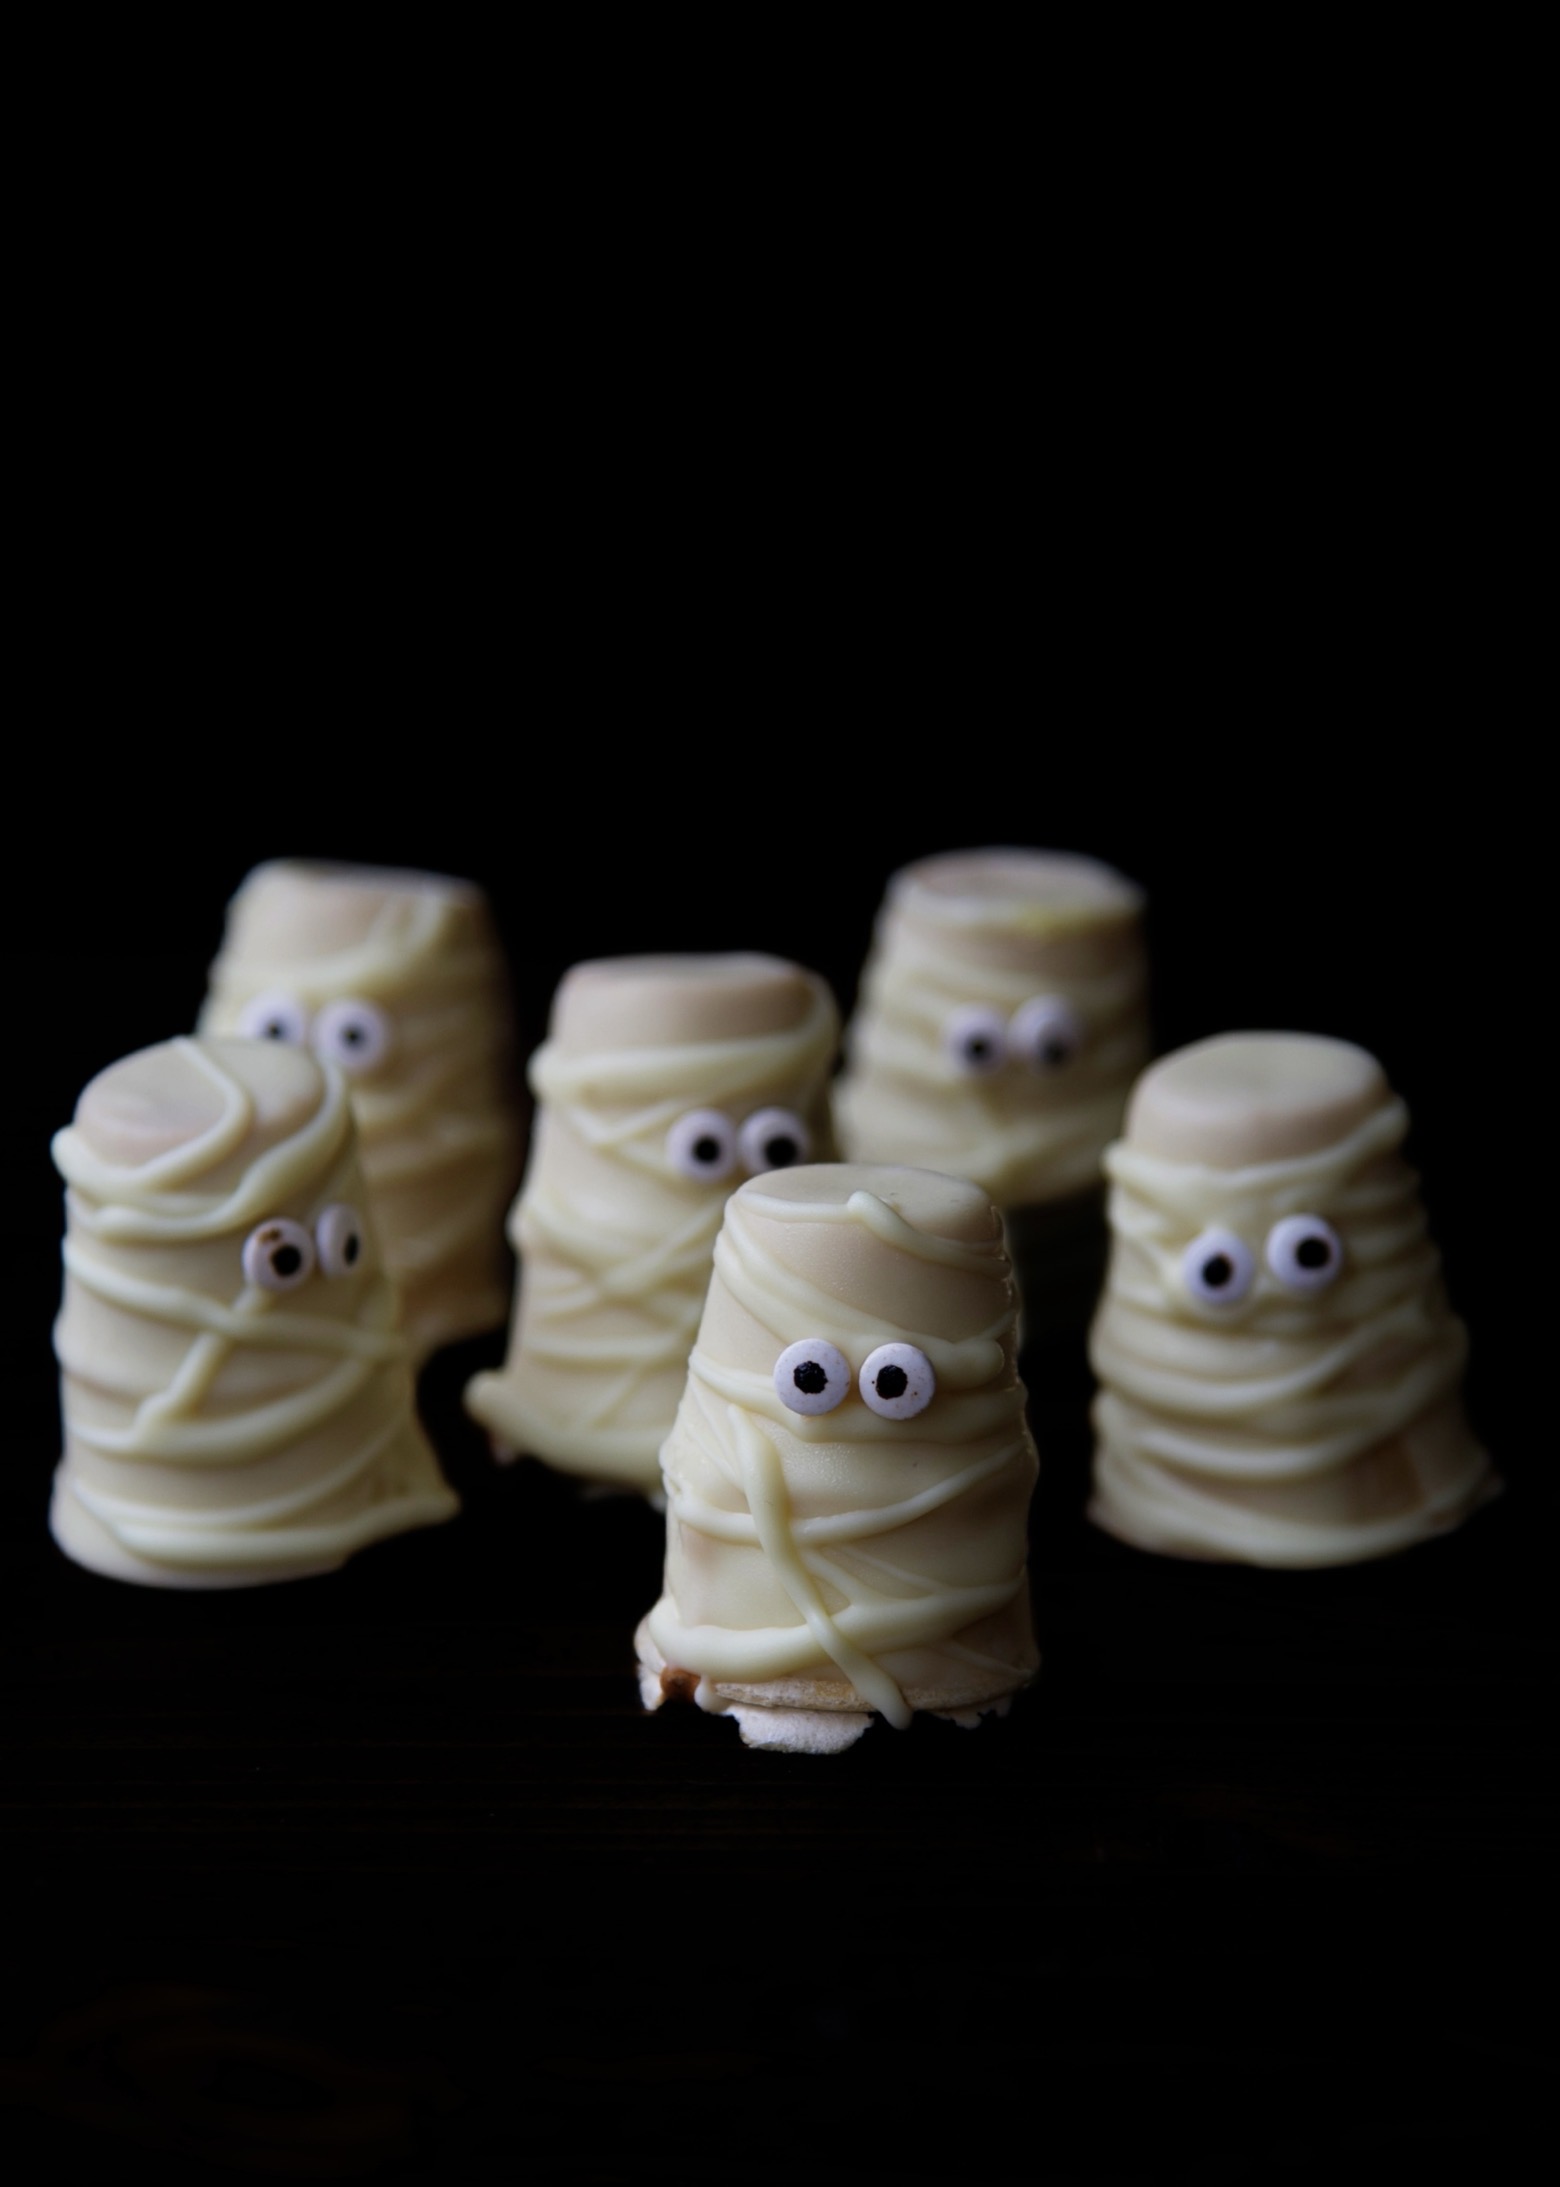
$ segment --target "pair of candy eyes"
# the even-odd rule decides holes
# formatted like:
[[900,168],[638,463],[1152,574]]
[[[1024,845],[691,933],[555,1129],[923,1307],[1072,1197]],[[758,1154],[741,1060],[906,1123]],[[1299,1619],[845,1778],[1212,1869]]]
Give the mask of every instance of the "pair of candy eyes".
[[966,1076],[986,1076],[1001,1070],[1012,1056],[1026,1061],[1035,1072],[1044,1073],[1061,1068],[1073,1058],[1085,1042],[1085,1028],[1077,1012],[1061,997],[1038,995],[1021,1006],[1009,1021],[1000,1010],[980,1004],[965,1005],[954,1011],[944,1023],[944,1047],[957,1069]]
[[278,992],[252,998],[239,1016],[238,1031],[247,1038],[279,1040],[298,1047],[312,1046],[316,1053],[351,1075],[365,1075],[384,1062],[394,1044],[390,1018],[374,1004],[359,998],[341,998],[325,1005],[313,1019],[298,999]]
[[248,1284],[271,1293],[293,1291],[308,1281],[317,1266],[328,1278],[346,1277],[362,1266],[366,1247],[360,1218],[350,1205],[339,1203],[322,1210],[312,1233],[303,1225],[289,1218],[274,1218],[258,1226],[247,1238],[242,1250],[243,1273]]
[[868,1407],[882,1417],[894,1420],[911,1419],[926,1409],[936,1392],[936,1377],[930,1361],[918,1347],[900,1342],[883,1343],[870,1354],[856,1377],[843,1353],[827,1339],[807,1338],[790,1345],[777,1359],[773,1372],[774,1388],[783,1405],[795,1413],[813,1415],[831,1412],[844,1401],[854,1382]]
[[[1331,1226],[1319,1216],[1301,1214],[1282,1219],[1267,1235],[1263,1254],[1270,1272],[1285,1288],[1301,1293],[1316,1293],[1328,1287],[1342,1270],[1343,1243]],[[1236,1305],[1248,1295],[1257,1274],[1256,1258],[1244,1240],[1228,1229],[1216,1227],[1204,1231],[1184,1250],[1181,1263],[1183,1279],[1190,1294],[1205,1305],[1224,1306]]]
[[717,1182],[731,1174],[739,1160],[750,1176],[805,1162],[812,1146],[809,1131],[800,1116],[784,1108],[772,1107],[756,1111],[739,1127],[722,1112],[711,1109],[690,1111],[673,1123],[666,1140],[667,1159],[678,1174],[695,1182]]

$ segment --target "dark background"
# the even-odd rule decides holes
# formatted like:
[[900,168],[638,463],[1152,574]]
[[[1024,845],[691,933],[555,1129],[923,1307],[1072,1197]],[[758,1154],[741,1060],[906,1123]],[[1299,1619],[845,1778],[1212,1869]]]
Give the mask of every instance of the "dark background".
[[[4,934],[10,1431],[0,1481],[5,1868],[0,2133],[44,2179],[326,2178],[1271,2182],[1526,2177],[1526,2138],[1554,2116],[1554,1636],[1548,1067],[1553,999],[1549,507],[1539,461],[1551,404],[1537,146],[1513,69],[1486,98],[1475,51],[1300,39],[1295,118],[1249,52],[1193,48],[1198,103],[1115,28],[1106,68],[970,68],[939,33],[937,96],[895,50],[800,49],[823,94],[771,129],[734,55],[672,107],[601,37],[588,72],[478,69],[403,91],[365,40],[349,68],[273,39],[252,126],[221,62],[126,100],[120,70],[61,69],[15,223]],[[60,1198],[46,1143],[97,1068],[191,1023],[227,896],[255,860],[290,851],[469,872],[497,902],[529,1039],[572,958],[633,947],[773,946],[852,983],[886,871],[919,851],[1009,839],[1095,851],[1149,885],[1160,1045],[1246,1024],[1346,1033],[1377,1050],[1410,1105],[1431,1214],[1474,1345],[1468,1397],[1510,1488],[1462,1534],[1377,1567],[1284,1576],[1136,1557],[1082,1525],[1086,1394],[1077,1354],[1033,1386],[1044,1463],[1032,1557],[1043,1676],[1004,1726],[881,1728],[832,1761],[750,1755],[723,1723],[637,1711],[628,1638],[659,1577],[653,1514],[581,1501],[537,1467],[494,1475],[456,1400],[482,1345],[433,1363],[422,1395],[466,1515],[309,1585],[199,1598],[116,1587],[74,1570],[48,1542]]]
[[[376,684],[391,724],[353,732],[373,762],[354,785],[340,727],[304,732],[268,688],[210,791],[192,770],[207,733],[82,801],[59,766],[52,883],[19,886],[9,921],[17,1028],[4,1158],[21,1243],[12,1280],[14,1427],[4,1479],[6,1836],[16,1974],[6,1994],[0,2122],[51,2179],[402,2176],[736,2179],[1373,2180],[1506,2163],[1549,2102],[1554,1822],[1546,1769],[1554,1698],[1552,1466],[1531,1372],[1541,1288],[1521,1238],[1547,1218],[1520,1197],[1541,1166],[1522,1089],[1541,990],[1507,784],[1471,728],[1443,765],[1395,703],[1391,723],[1255,690],[1206,730],[1187,691],[1063,715],[1000,703],[945,665],[927,689],[898,674],[862,728],[791,694],[749,705],[626,683],[604,724],[585,706],[474,719]],[[1380,1565],[1302,1575],[1200,1567],[1137,1556],[1084,1525],[1087,1380],[1079,1345],[1051,1348],[1031,1389],[1043,1463],[1031,1554],[1043,1676],[1004,1725],[881,1727],[839,1759],[764,1757],[696,1711],[638,1711],[630,1634],[659,1586],[659,1520],[633,1502],[590,1503],[534,1464],[496,1473],[457,1399],[499,1337],[439,1356],[423,1376],[424,1414],[467,1507],[454,1526],[379,1547],[328,1580],[209,1597],[122,1588],[71,1568],[44,1531],[57,1430],[49,1325],[58,1295],[59,1190],[46,1143],[95,1069],[192,1023],[229,894],[257,859],[286,853],[427,866],[477,877],[494,898],[528,1047],[568,962],[624,949],[768,947],[824,970],[847,1008],[886,874],[915,854],[984,841],[1033,842],[1103,855],[1147,885],[1158,1047],[1245,1025],[1330,1031],[1373,1047],[1414,1112],[1412,1147],[1474,1352],[1468,1399],[1509,1486],[1463,1533]]]

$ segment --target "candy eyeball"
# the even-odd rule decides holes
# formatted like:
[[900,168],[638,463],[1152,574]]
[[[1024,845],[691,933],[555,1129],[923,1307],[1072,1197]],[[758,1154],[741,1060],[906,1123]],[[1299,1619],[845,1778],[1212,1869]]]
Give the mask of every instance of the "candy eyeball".
[[350,1075],[366,1075],[383,1063],[393,1047],[393,1033],[390,1018],[373,1003],[358,998],[341,998],[323,1007],[314,1025],[313,1043],[316,1053]]
[[816,1415],[830,1412],[839,1406],[851,1388],[852,1374],[849,1362],[835,1345],[823,1338],[806,1338],[789,1345],[776,1361],[772,1376],[776,1393],[787,1409],[800,1414]]
[[252,998],[241,1011],[237,1028],[240,1035],[247,1038],[275,1040],[302,1047],[307,1045],[310,1032],[309,1013],[296,998],[280,992],[269,992]]
[[1077,1011],[1064,999],[1054,996],[1036,996],[1021,1006],[1011,1021],[1008,1034],[1013,1053],[1023,1058],[1037,1073],[1046,1074],[1062,1068],[1076,1056],[1085,1042],[1085,1027]]
[[674,1171],[688,1180],[701,1183],[716,1183],[729,1176],[737,1163],[738,1137],[734,1124],[724,1113],[709,1108],[687,1112],[672,1125],[666,1140],[666,1156]]
[[288,1218],[275,1218],[261,1224],[248,1236],[242,1250],[242,1268],[247,1283],[260,1289],[277,1293],[295,1290],[308,1281],[317,1263],[314,1241],[304,1226]]
[[1200,1303],[1216,1307],[1234,1306],[1249,1293],[1256,1273],[1255,1259],[1246,1243],[1231,1230],[1215,1226],[1201,1233],[1184,1251],[1181,1262],[1183,1280],[1189,1293]]
[[738,1144],[742,1162],[749,1174],[756,1175],[806,1162],[811,1150],[811,1139],[806,1124],[795,1112],[779,1107],[761,1109],[748,1117],[741,1127]]
[[1274,1276],[1289,1289],[1305,1293],[1315,1293],[1329,1286],[1341,1272],[1344,1251],[1340,1237],[1326,1221],[1316,1215],[1300,1214],[1281,1220],[1267,1236],[1264,1259]]
[[886,1419],[901,1420],[912,1418],[924,1411],[936,1393],[936,1377],[930,1361],[918,1347],[900,1342],[890,1342],[876,1348],[863,1364],[859,1379],[860,1394],[870,1409]]
[[315,1237],[319,1266],[327,1277],[344,1277],[357,1271],[363,1264],[366,1254],[366,1245],[361,1217],[352,1206],[337,1202],[326,1208],[315,1223]]
[[1000,1010],[977,1004],[964,1005],[951,1013],[943,1028],[943,1048],[961,1075],[976,1077],[989,1075],[1003,1068],[1008,1056],[1008,1026]]

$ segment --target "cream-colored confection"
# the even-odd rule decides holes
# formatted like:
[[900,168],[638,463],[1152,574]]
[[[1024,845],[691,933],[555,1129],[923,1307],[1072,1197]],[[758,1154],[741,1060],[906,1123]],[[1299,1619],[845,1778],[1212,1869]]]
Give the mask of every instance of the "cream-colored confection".
[[511,1231],[523,1264],[509,1355],[503,1370],[474,1378],[466,1405],[504,1453],[527,1452],[571,1473],[654,1495],[661,1487],[657,1453],[676,1412],[726,1197],[742,1177],[829,1152],[825,1089],[838,1041],[838,1013],[824,981],[791,963],[757,954],[599,959],[571,969],[555,997],[548,1040],[531,1059],[531,1080],[539,1105],[530,1163]]
[[521,1131],[512,1021],[505,970],[485,897],[472,883],[430,874],[278,860],[253,870],[234,898],[199,1028],[202,1033],[272,1038],[309,1048],[347,1073],[376,1229],[401,1294],[407,1336],[415,1356],[502,1323],[508,1311],[510,1278],[503,1223],[519,1175]]
[[1132,1097],[1123,1140],[1107,1151],[1113,1254],[1090,1349],[1100,1381],[1092,1518],[1125,1541],[1160,1553],[1279,1566],[1328,1566],[1389,1554],[1454,1526],[1494,1490],[1490,1461],[1466,1423],[1460,1396],[1467,1336],[1447,1304],[1415,1177],[1400,1155],[1408,1116],[1373,1057],[1345,1042],[1291,1034],[1237,1034],[1206,1040],[1161,1060],[1142,1077]]
[[64,1298],[54,1337],[62,1372],[64,1450],[55,1481],[50,1528],[76,1562],[114,1578],[177,1588],[223,1588],[324,1573],[378,1538],[452,1517],[458,1506],[415,1419],[408,1353],[369,1221],[345,1079],[296,1048],[243,1040],[176,1040],[139,1052],[103,1072],[83,1091],[73,1124],[55,1136],[54,1160],[67,1182]]
[[638,1631],[642,1691],[648,1707],[676,1695],[736,1717],[747,1743],[793,1751],[834,1751],[860,1736],[876,1712],[900,1729],[921,1709],[969,1722],[1005,1707],[1037,1669],[1026,1576],[1026,1514],[1038,1467],[1014,1363],[1016,1297],[999,1214],[983,1189],[914,1168],[825,1163],[748,1182],[728,1201],[706,1304],[675,1425],[661,1452],[668,1508],[664,1593]]
[[1118,1131],[1131,1081],[1149,1054],[1140,889],[1112,869],[1089,858],[1027,849],[997,848],[942,855],[905,868],[890,884],[850,1030],[834,1109],[841,1147],[849,1159],[913,1163],[971,1177],[1005,1208],[1057,1201],[1099,1184],[1102,1150]]

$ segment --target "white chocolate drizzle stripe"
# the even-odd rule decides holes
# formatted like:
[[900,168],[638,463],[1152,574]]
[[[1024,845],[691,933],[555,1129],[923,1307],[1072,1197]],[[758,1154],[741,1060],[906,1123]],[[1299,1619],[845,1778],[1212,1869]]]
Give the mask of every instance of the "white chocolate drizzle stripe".
[[231,1306],[175,1285],[154,1283],[128,1274],[67,1239],[61,1253],[66,1270],[84,1289],[132,1313],[169,1325],[213,1334],[250,1347],[345,1354],[387,1362],[404,1356],[404,1341],[391,1325],[393,1294],[387,1281],[379,1278],[366,1304],[369,1319],[363,1325],[287,1312],[278,1306],[263,1312],[261,1302],[269,1303],[272,1295],[247,1288]]
[[280,1492],[242,1506],[222,1506],[219,1511],[182,1512],[142,1503],[90,1486],[77,1476],[72,1482],[72,1492],[87,1509],[117,1532],[133,1527],[143,1532],[160,1529],[168,1539],[208,1537],[215,1528],[269,1527],[326,1504],[363,1476],[405,1427],[404,1415],[396,1410],[342,1465],[289,1491]]
[[[853,1543],[882,1536],[948,1505],[1006,1467],[1027,1448],[1023,1438],[1015,1438],[976,1463],[897,1502],[868,1510],[820,1514],[790,1522],[796,1544]],[[718,1507],[693,1491],[681,1477],[668,1477],[668,1487],[675,1487],[677,1515],[710,1538],[747,1546],[761,1540],[752,1513]]]
[[[433,1489],[403,1489],[392,1499],[367,1505],[361,1511],[317,1525],[294,1525],[273,1530],[241,1529],[229,1532],[214,1524],[205,1532],[132,1522],[113,1529],[127,1551],[174,1569],[213,1570],[252,1570],[276,1567],[332,1566],[385,1535],[451,1518],[458,1507],[454,1493],[443,1486]],[[62,1481],[59,1492],[85,1503],[78,1482]]]
[[822,1601],[793,1534],[784,1474],[779,1456],[768,1436],[737,1406],[730,1407],[729,1416],[742,1469],[743,1481],[761,1548],[822,1651],[838,1666],[856,1689],[897,1728],[907,1728],[912,1713],[897,1683],[848,1639]]
[[[1108,1175],[1151,1206],[1174,1216],[1188,1210],[1199,1226],[1209,1221],[1208,1207],[1247,1202],[1285,1204],[1288,1193],[1299,1191],[1305,1211],[1311,1211],[1304,1194],[1332,1199],[1357,1181],[1362,1168],[1399,1147],[1409,1126],[1406,1106],[1394,1096],[1340,1141],[1324,1149],[1280,1161],[1231,1170],[1165,1159],[1122,1140],[1106,1151],[1105,1166]],[[1398,1177],[1384,1179],[1379,1175],[1369,1182],[1379,1191],[1400,1189]]]
[[1470,1441],[1464,1466],[1436,1495],[1409,1510],[1370,1520],[1334,1524],[1255,1513],[1203,1492],[1182,1474],[1140,1459],[1131,1449],[1113,1443],[1102,1448],[1097,1458],[1091,1514],[1107,1519],[1113,1530],[1152,1548],[1206,1555],[1211,1549],[1232,1557],[1280,1565],[1308,1565],[1363,1560],[1412,1546],[1434,1531],[1438,1520],[1460,1511],[1474,1497],[1489,1468],[1488,1454]]
[[[697,1669],[709,1680],[769,1681],[813,1669],[820,1645],[805,1621],[794,1627],[736,1628],[682,1624],[670,1599],[664,1595],[649,1616],[649,1630],[668,1663]],[[1022,1574],[1017,1578],[945,1588],[913,1602],[848,1603],[831,1617],[830,1624],[847,1648],[876,1657],[913,1648],[948,1645],[949,1636],[1003,1609],[1022,1587]]]
[[[364,1389],[373,1370],[369,1361],[347,1358],[302,1391],[228,1417],[167,1418],[173,1390],[144,1401],[131,1428],[115,1431],[66,1413],[65,1430],[72,1439],[107,1456],[146,1458],[193,1465],[236,1464],[265,1456],[330,1419]],[[201,1337],[188,1356],[174,1387],[180,1406],[191,1404],[196,1393],[183,1381],[192,1358],[203,1387],[210,1374],[209,1355],[201,1349],[222,1341]]]

